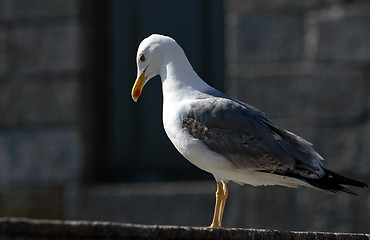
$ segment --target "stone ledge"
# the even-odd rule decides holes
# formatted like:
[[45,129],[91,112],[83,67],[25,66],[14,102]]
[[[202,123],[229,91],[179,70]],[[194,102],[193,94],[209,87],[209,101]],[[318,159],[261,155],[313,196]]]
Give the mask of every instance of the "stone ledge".
[[300,240],[307,239],[324,240],[328,239],[333,240],[337,239],[339,240],[350,239],[359,240],[361,239],[366,240],[370,240],[370,234],[336,233],[312,232],[281,232],[274,230],[253,229],[231,228],[218,228],[214,229],[202,227],[170,226],[154,225],[144,225],[123,223],[107,222],[67,221],[43,220],[37,220],[21,218],[0,218],[0,239],[15,239],[19,240],[28,239],[121,239],[159,239],[163,240],[170,239],[190,239],[194,240],[199,239],[257,239],[261,240],[274,239],[281,239]]

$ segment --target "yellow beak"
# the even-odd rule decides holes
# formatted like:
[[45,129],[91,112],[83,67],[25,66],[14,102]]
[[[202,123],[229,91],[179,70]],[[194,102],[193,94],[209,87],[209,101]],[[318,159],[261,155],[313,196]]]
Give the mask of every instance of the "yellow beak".
[[131,94],[132,96],[132,98],[136,103],[142,92],[142,90],[146,82],[147,76],[145,76],[145,74],[147,67],[146,67],[139,77],[140,78],[137,78],[133,86]]

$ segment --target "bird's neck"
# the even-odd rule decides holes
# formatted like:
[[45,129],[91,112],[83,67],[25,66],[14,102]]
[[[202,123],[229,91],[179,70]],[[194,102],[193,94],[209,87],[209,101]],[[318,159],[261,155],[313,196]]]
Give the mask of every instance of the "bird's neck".
[[162,82],[162,86],[164,101],[177,101],[181,100],[185,98],[189,98],[199,96],[203,91],[209,87],[197,74],[185,56],[184,58],[170,59],[164,64],[161,70],[160,74]]

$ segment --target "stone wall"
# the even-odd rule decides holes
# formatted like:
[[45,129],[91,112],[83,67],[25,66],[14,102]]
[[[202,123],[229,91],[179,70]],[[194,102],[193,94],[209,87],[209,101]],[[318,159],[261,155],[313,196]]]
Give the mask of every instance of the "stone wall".
[[[90,36],[94,21],[90,17],[94,1],[82,5],[83,1],[45,0],[26,1],[18,0],[11,1],[1,0],[0,5],[0,190],[0,215],[62,218],[61,208],[54,208],[61,205],[61,189],[65,184],[76,183],[81,176],[85,146],[83,136],[86,128],[82,124],[88,127],[92,125],[91,121],[87,125],[84,119],[92,113],[86,104],[86,97],[92,94],[85,91],[92,91],[91,85],[95,82],[88,79],[93,75],[91,58],[93,54],[87,52],[91,47],[92,38]],[[52,202],[56,204],[46,204]]]
[[[226,86],[228,94],[258,108],[264,112],[279,126],[294,132],[310,141],[325,159],[325,163],[328,168],[350,177],[370,182],[370,161],[369,157],[370,141],[370,40],[370,3],[366,1],[287,1],[283,0],[273,1],[251,1],[234,0],[225,2],[226,12]],[[319,192],[302,190],[296,192],[286,189],[277,190],[269,189],[263,190],[253,189],[255,196],[243,203],[245,214],[243,221],[248,226],[268,227],[275,226],[279,229],[289,226],[301,229],[319,230],[365,231],[369,229],[370,197],[368,189],[359,191],[360,197],[354,198],[326,196]]]
[[1,169],[0,186],[21,184],[25,182],[37,184],[41,182],[62,183],[73,181],[77,178],[80,158],[80,140],[77,123],[79,118],[80,76],[85,67],[85,59],[83,59],[82,36],[81,32],[82,24],[79,19],[79,8],[78,1],[19,1],[1,1],[0,28],[1,43],[0,96],[0,129]]
[[370,173],[370,165],[366,163],[368,159],[369,140],[370,58],[369,28],[370,18],[369,3],[362,1],[312,1],[308,2],[276,1],[272,5],[267,1],[252,2],[236,1],[226,1],[226,19],[227,90],[229,94],[246,102],[262,110],[280,126],[291,130],[311,141],[327,160],[327,165],[345,173],[354,174],[365,177]]

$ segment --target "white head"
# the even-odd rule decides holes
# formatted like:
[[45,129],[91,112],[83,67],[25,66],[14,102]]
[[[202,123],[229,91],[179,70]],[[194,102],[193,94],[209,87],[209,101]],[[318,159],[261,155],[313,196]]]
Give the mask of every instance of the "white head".
[[141,42],[138,49],[136,58],[137,66],[137,76],[136,80],[132,89],[132,98],[136,102],[140,95],[145,84],[152,78],[157,75],[161,74],[161,71],[169,61],[176,59],[186,59],[185,63],[181,66],[190,65],[182,49],[175,40],[167,36],[156,34],[152,34]]

